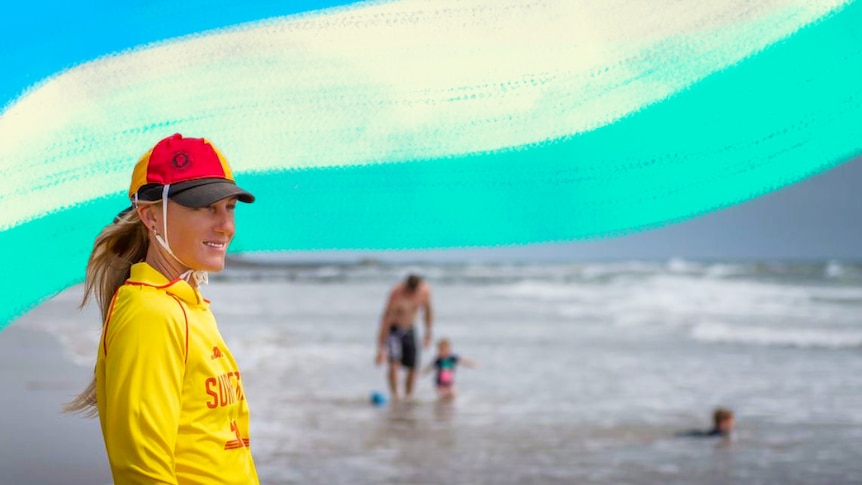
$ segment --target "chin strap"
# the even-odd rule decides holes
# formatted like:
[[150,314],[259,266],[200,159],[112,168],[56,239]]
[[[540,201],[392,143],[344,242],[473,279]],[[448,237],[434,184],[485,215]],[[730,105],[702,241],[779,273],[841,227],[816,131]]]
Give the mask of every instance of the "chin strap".
[[[177,257],[170,248],[167,233],[167,207],[168,195],[170,184],[166,184],[163,188],[162,195],[163,217],[163,227],[164,239],[159,233],[155,233],[156,240],[170,256],[183,266],[190,267]],[[206,271],[190,269],[178,276],[188,282],[193,282],[197,286],[208,284],[208,274]],[[135,202],[137,205],[137,194],[135,194]]]
[[188,270],[179,277],[188,281],[194,281],[196,286],[200,286],[208,283],[208,272],[199,270]]

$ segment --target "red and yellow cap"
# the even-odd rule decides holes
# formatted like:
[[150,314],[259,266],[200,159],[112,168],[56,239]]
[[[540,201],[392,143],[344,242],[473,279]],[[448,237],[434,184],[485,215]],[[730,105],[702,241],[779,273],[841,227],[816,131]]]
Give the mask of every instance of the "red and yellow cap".
[[201,138],[186,138],[179,134],[175,134],[160,141],[138,161],[133,171],[129,193],[130,198],[145,201],[156,201],[162,198],[164,186],[168,185],[168,197],[182,205],[195,208],[206,207],[227,197],[234,197],[243,202],[250,203],[255,200],[254,196],[236,185],[228,162],[218,150],[208,140]]

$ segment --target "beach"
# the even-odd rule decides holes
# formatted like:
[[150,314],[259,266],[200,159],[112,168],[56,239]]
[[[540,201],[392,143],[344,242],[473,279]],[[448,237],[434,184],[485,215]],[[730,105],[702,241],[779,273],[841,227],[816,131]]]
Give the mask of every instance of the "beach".
[[0,406],[4,439],[0,439],[0,484],[84,484],[102,485],[112,482],[108,467],[97,419],[84,419],[62,414],[62,405],[88,384],[87,377],[80,367],[71,362],[61,344],[54,336],[32,327],[29,320],[13,324],[0,333],[0,386],[4,390],[0,395]]
[[[387,265],[376,263],[288,266],[233,265],[204,288],[225,339],[241,367],[252,418],[251,445],[262,484],[538,483],[631,484],[852,484],[862,480],[856,448],[862,436],[862,265],[847,263],[694,262],[673,261],[536,264],[448,264]],[[41,305],[0,333],[3,386],[3,425],[22,441],[1,444],[0,469],[16,483],[109,484],[110,480],[97,421],[59,414],[60,405],[85,386],[92,370],[99,325],[94,309],[74,310],[81,291],[77,286]],[[414,402],[375,406],[368,400],[372,391],[385,392],[384,369],[373,365],[375,335],[387,291],[410,270],[425,275],[433,290],[436,337],[450,337],[454,352],[479,362],[476,369],[457,369],[458,398],[452,403],[437,402],[430,376],[421,377]],[[709,428],[712,409],[720,405],[734,409],[738,426],[732,440],[679,438],[678,431]],[[422,352],[423,365],[432,360],[433,348]]]

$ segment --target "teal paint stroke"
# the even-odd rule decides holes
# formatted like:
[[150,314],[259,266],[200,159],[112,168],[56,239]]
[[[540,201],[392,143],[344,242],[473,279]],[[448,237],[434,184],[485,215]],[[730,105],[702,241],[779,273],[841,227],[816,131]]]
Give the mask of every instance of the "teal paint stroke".
[[[549,143],[495,152],[406,163],[274,172],[262,174],[240,174],[240,183],[256,193],[259,202],[239,208],[239,232],[232,251],[435,248],[523,244],[607,237],[661,226],[745,201],[820,172],[862,154],[862,132],[857,128],[862,114],[862,26],[862,3],[856,1],[844,10],[667,100],[597,130]],[[5,296],[0,312],[3,325],[41,301],[81,280],[94,235],[127,203],[120,193],[32,220],[0,234],[7,276],[2,283]]]

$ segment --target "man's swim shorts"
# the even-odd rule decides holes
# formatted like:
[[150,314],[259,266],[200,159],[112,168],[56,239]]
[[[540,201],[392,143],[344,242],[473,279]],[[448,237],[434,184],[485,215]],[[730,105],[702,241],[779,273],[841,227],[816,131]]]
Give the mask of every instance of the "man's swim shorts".
[[410,368],[415,368],[417,363],[417,350],[415,333],[412,326],[406,329],[404,329],[396,325],[391,325],[390,332],[387,341],[388,356],[390,362],[399,362],[404,366]]

